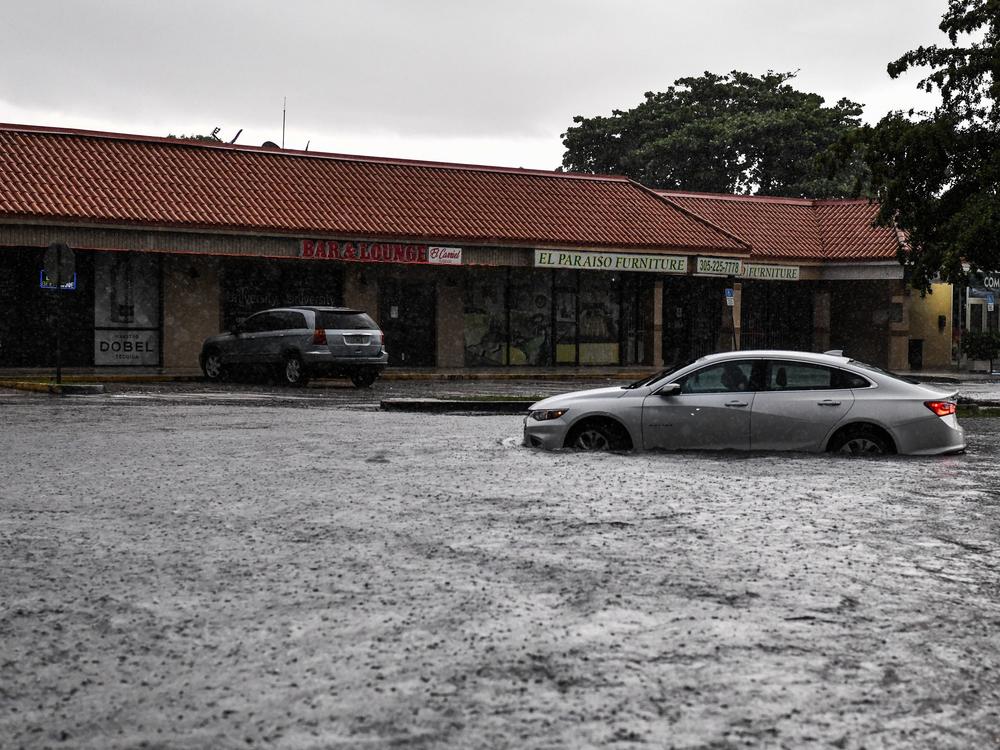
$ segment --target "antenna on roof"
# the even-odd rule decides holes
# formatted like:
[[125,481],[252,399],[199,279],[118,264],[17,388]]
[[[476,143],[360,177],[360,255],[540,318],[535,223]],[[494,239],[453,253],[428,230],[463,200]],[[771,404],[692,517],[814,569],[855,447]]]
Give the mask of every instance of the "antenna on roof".
[[283,100],[282,123],[282,135],[281,148],[284,149],[285,145],[285,127],[286,117],[287,97],[284,97]]
[[234,144],[242,132],[242,128],[238,130],[236,134],[229,143],[230,144]]
[[305,151],[308,151],[311,143],[311,140],[309,140],[306,145],[305,147]]
[[210,138],[212,140],[221,140],[218,138],[218,134],[221,130],[221,127],[216,126],[212,131]]

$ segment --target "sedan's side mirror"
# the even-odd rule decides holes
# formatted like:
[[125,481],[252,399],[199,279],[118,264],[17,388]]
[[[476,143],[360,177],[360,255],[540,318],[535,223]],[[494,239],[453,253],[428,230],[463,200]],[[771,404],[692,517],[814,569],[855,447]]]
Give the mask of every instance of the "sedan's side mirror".
[[667,397],[677,395],[681,389],[681,385],[677,383],[668,383],[659,389],[655,394],[663,397]]

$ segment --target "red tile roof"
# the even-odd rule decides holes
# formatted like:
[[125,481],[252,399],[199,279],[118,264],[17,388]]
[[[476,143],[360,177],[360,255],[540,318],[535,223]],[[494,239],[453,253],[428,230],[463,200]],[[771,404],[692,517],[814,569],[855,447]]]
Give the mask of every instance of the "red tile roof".
[[895,230],[871,226],[879,206],[866,200],[823,200],[754,196],[740,196],[672,191],[658,191],[665,199],[702,217],[713,224],[746,241],[751,247],[751,257],[760,260],[847,261],[895,260],[899,241]]
[[666,249],[746,254],[746,245],[626,178],[349,156],[71,130],[0,124],[0,218],[337,237],[382,238],[477,244],[612,248],[627,250]]

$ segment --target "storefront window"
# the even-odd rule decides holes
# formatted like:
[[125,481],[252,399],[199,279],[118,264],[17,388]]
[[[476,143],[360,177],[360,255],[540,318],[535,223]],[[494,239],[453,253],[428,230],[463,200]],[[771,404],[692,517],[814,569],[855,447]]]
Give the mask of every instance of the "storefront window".
[[620,340],[619,335],[620,313],[620,292],[618,279],[607,274],[593,273],[580,273],[579,310],[579,364],[584,365],[595,365],[618,364],[620,360]]
[[466,366],[615,365],[638,362],[643,355],[643,334],[640,328],[640,303],[641,283],[631,275],[567,270],[499,269],[470,269],[466,278],[464,313]]
[[472,269],[466,279],[464,307],[465,362],[467,366],[495,366],[508,364],[507,345],[507,318],[506,289],[507,275],[505,269]]
[[679,366],[710,353],[718,351],[723,315],[730,314],[725,308],[724,289],[728,283],[725,279],[709,278],[686,278],[668,277],[663,280],[663,360],[666,367]]
[[552,279],[550,271],[534,271],[517,269],[510,272],[510,338],[509,365],[545,366],[551,363],[551,329]]
[[577,364],[577,315],[578,275],[576,271],[558,270],[555,275],[556,359],[556,364]]
[[969,306],[969,330],[973,332],[981,332],[984,328],[983,323],[986,306],[979,300],[973,300]]
[[745,350],[756,349],[782,349],[807,351],[813,348],[814,316],[813,285],[804,282],[750,281],[744,283],[742,289],[742,323],[741,348]]
[[153,255],[127,252],[99,253],[95,258],[94,302],[94,365],[155,366],[160,364],[160,258]]
[[342,271],[335,265],[323,261],[262,259],[227,259],[223,266],[221,283],[223,325],[225,329],[231,328],[238,320],[258,311],[274,307],[302,305],[335,306],[342,304]]

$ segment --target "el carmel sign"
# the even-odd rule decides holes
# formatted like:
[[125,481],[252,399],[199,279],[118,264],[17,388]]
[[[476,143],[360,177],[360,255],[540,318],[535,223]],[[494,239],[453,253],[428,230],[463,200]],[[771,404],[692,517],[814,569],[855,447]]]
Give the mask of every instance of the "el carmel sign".
[[298,257],[310,259],[322,259],[374,263],[462,265],[462,248],[392,243],[376,243],[324,240],[302,240]]

